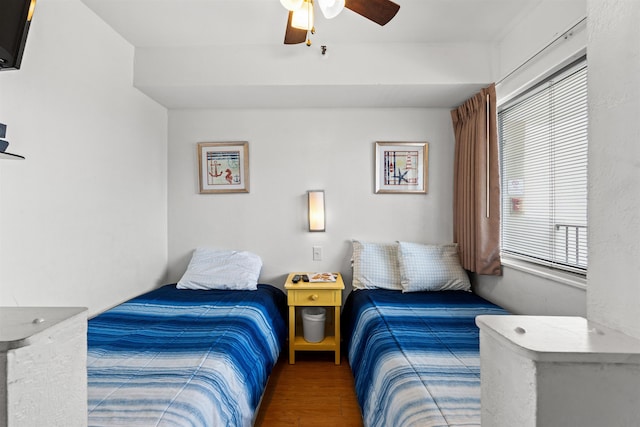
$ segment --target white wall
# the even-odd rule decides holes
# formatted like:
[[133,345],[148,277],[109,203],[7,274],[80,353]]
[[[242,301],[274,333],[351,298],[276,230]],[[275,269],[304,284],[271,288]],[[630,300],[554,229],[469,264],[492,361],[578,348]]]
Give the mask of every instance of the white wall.
[[[566,34],[565,33],[586,17],[586,0],[543,0],[526,15],[523,21],[513,27],[500,42],[496,80],[502,81],[498,89],[501,97],[508,97],[512,91],[518,91],[521,87],[538,78],[554,66],[565,60],[574,53],[583,49],[586,45],[586,35],[585,26],[580,26]],[[560,40],[547,48],[547,45],[560,36]],[[538,52],[543,48],[544,52],[532,58]]]
[[640,146],[640,29],[640,2],[633,0],[622,0],[611,2],[589,0],[589,46],[589,136],[589,267],[587,309],[589,319],[640,338],[640,287],[637,282],[640,275]]
[[[511,73],[520,65],[586,16],[586,1],[543,1],[518,25],[505,37],[498,49],[500,53],[496,79],[501,82],[497,85],[498,103],[503,102],[513,96],[514,93],[560,64],[569,62],[584,54],[587,42],[586,33],[586,25],[578,26],[567,39],[563,37],[516,72]],[[586,287],[571,280],[558,281],[551,279],[545,268],[540,268],[538,274],[508,265],[503,265],[503,276],[475,276],[474,290],[480,295],[500,305],[517,314],[540,315],[586,315]]]
[[[354,43],[341,43],[330,46],[328,56],[321,56],[317,39],[312,49],[298,49],[282,45],[213,45],[190,47],[145,46],[136,48],[134,85],[170,109],[195,108],[209,109],[238,108],[328,108],[345,107],[354,108],[391,107],[439,107],[460,104],[491,79],[493,48],[486,43],[381,43],[373,45]],[[300,72],[283,72],[283,70],[300,70]],[[260,64],[258,73],[255,64]]]
[[0,306],[87,306],[92,314],[157,285],[164,274],[167,258],[166,203],[167,114],[165,110],[132,87],[133,48],[77,0],[49,0],[38,2],[20,71],[0,72],[0,122],[6,123],[11,152],[25,155],[25,161],[0,160]]
[[[201,245],[219,248],[250,250],[260,255],[264,263],[261,280],[282,287],[286,274],[292,271],[341,271],[351,287],[350,259],[352,238],[384,242],[403,240],[423,242],[450,242],[452,238],[452,197],[454,136],[449,111],[442,109],[276,109],[272,110],[171,110],[169,116],[169,281],[179,281],[194,248]],[[429,191],[427,195],[374,194],[374,141],[429,141]],[[248,141],[250,153],[250,194],[198,194],[196,143],[218,141]],[[326,193],[327,229],[325,233],[306,232],[306,191],[310,189],[324,189]],[[323,246],[323,261],[312,261],[312,245]]]
[[478,294],[515,314],[542,315],[584,316],[586,311],[586,293],[584,288],[566,284],[558,281],[509,266],[503,266],[503,275],[498,277],[486,276],[475,276],[476,281],[474,289]]

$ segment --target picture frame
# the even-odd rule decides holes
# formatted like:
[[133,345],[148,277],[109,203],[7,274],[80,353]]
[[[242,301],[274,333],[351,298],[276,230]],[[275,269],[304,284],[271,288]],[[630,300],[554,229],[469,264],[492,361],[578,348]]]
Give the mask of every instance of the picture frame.
[[375,194],[387,193],[404,194],[427,194],[428,190],[428,142],[375,142]]
[[242,141],[240,142],[202,142],[197,144],[198,165],[199,173],[199,194],[205,194],[228,193],[249,193],[249,159],[248,142]]

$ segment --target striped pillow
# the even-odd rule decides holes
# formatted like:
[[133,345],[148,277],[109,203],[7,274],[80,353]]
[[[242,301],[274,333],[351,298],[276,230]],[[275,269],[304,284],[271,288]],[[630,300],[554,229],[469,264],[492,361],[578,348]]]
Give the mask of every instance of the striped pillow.
[[430,245],[404,242],[398,242],[398,258],[403,292],[457,290],[469,291],[471,287],[468,275],[460,264],[457,249],[457,244]]
[[403,290],[400,281],[400,272],[398,264],[397,243],[372,243],[353,240],[353,254],[352,258],[353,272],[352,288],[357,289],[380,289]]

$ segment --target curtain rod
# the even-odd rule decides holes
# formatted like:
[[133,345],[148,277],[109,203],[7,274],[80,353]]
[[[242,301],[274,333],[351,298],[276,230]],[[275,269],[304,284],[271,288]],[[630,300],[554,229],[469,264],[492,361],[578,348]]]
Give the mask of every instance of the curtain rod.
[[486,193],[486,218],[490,218],[490,95],[488,92],[486,95],[486,161]]
[[561,34],[555,38],[541,49],[535,53],[518,66],[511,71],[499,80],[496,84],[500,84],[501,83],[515,73],[525,66],[550,47],[562,38],[566,39],[572,35],[572,31],[574,30],[586,21],[587,17],[584,17]]

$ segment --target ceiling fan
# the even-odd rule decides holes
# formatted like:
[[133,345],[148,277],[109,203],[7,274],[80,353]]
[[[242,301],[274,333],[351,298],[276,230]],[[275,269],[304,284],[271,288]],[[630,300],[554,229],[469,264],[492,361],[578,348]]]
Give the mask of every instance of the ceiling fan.
[[[324,17],[328,19],[331,19],[338,15],[345,7],[362,16],[382,26],[388,23],[397,13],[400,7],[399,5],[390,0],[316,0]],[[315,33],[314,22],[314,0],[280,0],[281,4],[289,11],[287,26],[284,41],[285,44],[297,44],[305,42],[310,47],[311,42],[307,35]]]

